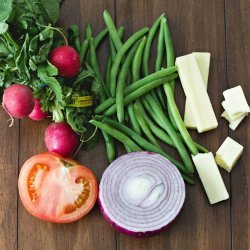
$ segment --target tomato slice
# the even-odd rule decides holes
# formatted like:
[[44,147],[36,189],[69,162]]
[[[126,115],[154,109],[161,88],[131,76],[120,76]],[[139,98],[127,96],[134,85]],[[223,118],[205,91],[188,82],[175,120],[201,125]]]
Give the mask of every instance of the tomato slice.
[[98,187],[96,179],[91,170],[72,159],[64,158],[55,153],[44,153],[32,157],[25,162],[19,174],[18,187],[21,200],[24,206],[32,215],[45,220],[58,223],[65,223],[72,222],[79,219],[88,213],[93,207],[96,201],[98,194]]

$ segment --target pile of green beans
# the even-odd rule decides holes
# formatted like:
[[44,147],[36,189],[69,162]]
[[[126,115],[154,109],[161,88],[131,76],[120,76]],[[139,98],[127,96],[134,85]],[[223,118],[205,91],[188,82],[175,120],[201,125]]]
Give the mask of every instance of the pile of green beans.
[[[184,179],[188,183],[193,184],[193,178],[194,170],[191,158],[191,154],[195,155],[199,152],[209,152],[205,148],[194,141],[185,126],[174,99],[174,90],[175,80],[178,76],[175,60],[173,44],[167,19],[163,13],[154,23],[151,28],[143,28],[136,32],[125,41],[123,39],[125,30],[123,26],[117,29],[113,20],[109,13],[105,9],[103,16],[106,27],[94,38],[90,24],[86,24],[86,38],[83,42],[80,48],[80,53],[81,61],[86,60],[95,73],[99,83],[101,92],[99,98],[100,103],[95,108],[96,116],[89,122],[93,125],[99,128],[102,132],[106,145],[108,161],[112,162],[116,156],[115,140],[121,142],[124,146],[127,152],[140,151],[145,150],[159,153],[171,161],[178,168]],[[108,59],[106,64],[104,78],[99,67],[96,52],[100,43],[106,37],[108,37],[109,47]],[[149,62],[152,49],[152,43],[158,32],[156,51],[156,56],[153,73],[149,67]],[[179,154],[181,162],[175,159],[165,152],[160,141],[174,148]]]

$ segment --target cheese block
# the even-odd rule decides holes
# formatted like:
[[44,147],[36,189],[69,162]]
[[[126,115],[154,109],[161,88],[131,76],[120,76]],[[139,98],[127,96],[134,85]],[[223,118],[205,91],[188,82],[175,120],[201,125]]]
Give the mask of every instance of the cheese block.
[[240,116],[234,120],[231,120],[229,116],[225,110],[221,115],[223,117],[229,122],[229,125],[230,129],[235,130],[241,122],[247,115],[247,113],[244,113]]
[[222,104],[223,107],[232,121],[242,116],[242,114],[250,112],[249,111],[249,106],[247,102],[243,91],[241,86],[237,86],[224,91],[223,93],[225,100]]
[[192,112],[197,129],[199,133],[216,128],[218,124],[212,105],[205,87],[204,81],[203,80],[196,60],[193,54],[183,56],[176,58],[176,64],[178,67],[179,76],[187,99],[189,100],[190,107]]
[[[198,65],[203,81],[204,85],[205,83],[205,87],[207,90],[208,77],[209,73],[210,59],[211,56],[210,53],[206,52],[193,52],[192,54],[194,55]],[[184,116],[184,122],[186,127],[191,128],[196,128],[196,124],[190,107],[189,101],[190,100],[186,99],[185,109]]]
[[243,151],[243,146],[229,137],[226,138],[226,139],[217,151],[216,154],[215,159],[218,165],[223,168],[227,171],[230,172],[234,166],[241,155]]
[[216,164],[213,154],[211,152],[207,153],[200,153],[194,156],[192,156],[193,161],[198,173],[209,200],[211,204],[214,204],[221,201],[225,200],[229,198],[229,195],[226,188],[220,173],[217,165]]

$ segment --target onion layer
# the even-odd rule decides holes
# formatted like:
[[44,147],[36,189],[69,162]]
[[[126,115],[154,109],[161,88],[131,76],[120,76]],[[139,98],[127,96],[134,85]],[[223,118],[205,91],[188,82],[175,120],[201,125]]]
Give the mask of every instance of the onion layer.
[[169,161],[160,155],[149,152],[137,152],[127,154],[116,159],[105,171],[100,182],[99,203],[101,211],[106,220],[117,230],[128,235],[139,237],[153,235],[161,231],[169,225],[176,217],[179,213],[183,205],[185,198],[185,184],[177,168]]

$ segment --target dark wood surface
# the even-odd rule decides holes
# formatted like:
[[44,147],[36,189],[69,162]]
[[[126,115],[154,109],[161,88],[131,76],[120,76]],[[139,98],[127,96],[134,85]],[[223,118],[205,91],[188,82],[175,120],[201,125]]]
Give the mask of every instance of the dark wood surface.
[[[88,216],[72,224],[60,225],[50,223],[39,220],[28,214],[19,200],[17,188],[18,171],[26,159],[45,150],[43,139],[44,131],[49,121],[35,122],[28,120],[15,121],[13,128],[8,128],[7,116],[2,109],[0,115],[0,218],[0,250],[19,249],[26,250],[37,249],[63,249],[111,250],[115,249],[128,250],[164,249],[183,250],[194,250],[199,249],[212,250],[246,250],[250,248],[249,240],[250,228],[250,203],[249,199],[250,185],[250,162],[249,158],[250,140],[249,117],[234,131],[229,130],[227,122],[219,117],[222,112],[221,104],[223,90],[241,84],[249,102],[250,98],[250,0],[215,0],[211,1],[203,0],[159,0],[155,1],[139,0],[90,0],[65,0],[62,7],[61,18],[61,24],[65,27],[75,23],[79,25],[82,31],[86,20],[91,21],[95,34],[104,27],[102,13],[105,8],[114,16],[117,25],[124,25],[126,30],[126,37],[133,32],[143,26],[150,26],[155,19],[163,12],[167,15],[172,31],[176,54],[181,55],[196,51],[208,51],[212,54],[208,89],[220,126],[215,130],[199,135],[193,131],[192,134],[197,140],[215,152],[228,135],[245,146],[244,153],[230,175],[222,169],[221,172],[230,195],[230,200],[211,206],[198,178],[194,187],[187,186],[187,196],[184,208],[176,223],[158,236],[142,239],[136,239],[117,233],[105,222],[96,206]],[[103,172],[107,165],[104,146],[102,142],[97,148],[87,153],[81,152],[77,159],[91,168],[100,180]],[[184,104],[184,96],[181,88],[177,85],[176,98],[182,111]],[[107,44],[103,43],[99,58],[105,59],[107,55]]]

